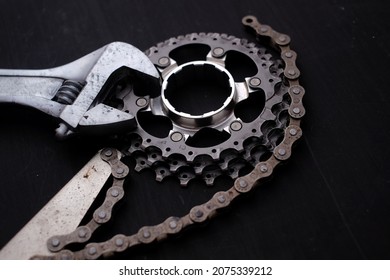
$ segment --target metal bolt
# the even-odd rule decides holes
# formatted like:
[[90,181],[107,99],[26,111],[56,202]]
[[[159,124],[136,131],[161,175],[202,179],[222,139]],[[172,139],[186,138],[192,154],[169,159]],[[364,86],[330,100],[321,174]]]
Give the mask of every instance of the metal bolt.
[[295,114],[299,114],[301,112],[300,108],[296,107],[294,109],[293,107],[293,111]]
[[213,50],[213,55],[215,56],[219,56],[223,55],[224,51],[224,49],[219,47],[215,48]]
[[294,55],[290,52],[286,52],[285,55],[287,58],[292,58],[293,56]]
[[103,210],[102,210],[98,213],[98,217],[102,219],[104,219],[106,216],[107,215],[105,211]]
[[295,76],[296,72],[294,69],[290,69],[289,71],[288,69],[288,74],[293,76],[294,74]]
[[237,131],[241,130],[242,126],[242,125],[239,121],[235,121],[231,123],[230,126],[230,127],[233,131]]
[[224,203],[226,200],[226,198],[222,195],[221,195],[217,197],[218,202],[220,203]]
[[177,226],[177,222],[175,221],[171,221],[169,222],[169,226],[171,229],[175,229]]
[[295,136],[297,134],[297,130],[295,128],[291,128],[289,131],[290,135]]
[[117,238],[115,241],[115,245],[119,247],[123,246],[124,244],[124,240],[121,238]]
[[245,180],[241,179],[238,181],[240,187],[242,188],[246,188],[248,185],[248,184]]
[[174,132],[173,134],[172,132],[171,139],[171,140],[175,142],[180,142],[178,141],[182,140],[183,136],[180,132]]
[[282,36],[278,36],[280,37],[278,38],[280,42],[285,42],[287,39],[285,35],[280,35]]
[[299,94],[301,92],[300,88],[296,87],[295,86],[292,90],[293,93],[295,94]]
[[278,151],[278,154],[282,156],[286,155],[286,150],[282,148],[281,147]]
[[151,235],[152,234],[148,231],[147,230],[143,231],[143,237],[145,238],[149,238]]
[[198,218],[201,218],[204,214],[202,210],[198,210],[195,212],[195,216]]
[[147,105],[147,100],[144,98],[138,98],[136,101],[136,105],[140,107],[143,107]]
[[85,238],[87,234],[87,231],[86,230],[82,228],[83,229],[79,229],[78,234],[79,237],[81,238]]
[[268,171],[268,169],[266,165],[261,165],[260,167],[260,171],[264,173]]
[[105,154],[105,156],[109,157],[113,155],[113,153],[111,149],[107,149],[104,154]]
[[97,249],[94,247],[90,247],[88,250],[88,254],[93,255],[97,253]]
[[51,241],[51,245],[54,247],[58,247],[60,244],[60,240],[57,238],[53,238]]
[[119,167],[116,169],[116,173],[119,174],[123,174],[125,170],[123,169],[125,168]]
[[161,57],[158,61],[158,63],[162,66],[168,66],[170,63],[170,61],[168,57]]
[[111,196],[114,197],[118,197],[119,195],[119,191],[116,189],[112,189],[111,192]]
[[254,87],[258,87],[261,83],[261,80],[259,78],[255,77],[253,79],[252,77],[249,81],[250,86]]

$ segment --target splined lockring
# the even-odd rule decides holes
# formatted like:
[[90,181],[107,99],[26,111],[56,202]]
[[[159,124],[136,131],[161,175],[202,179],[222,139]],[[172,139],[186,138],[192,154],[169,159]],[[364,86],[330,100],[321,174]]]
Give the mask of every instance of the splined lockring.
[[218,176],[225,175],[236,178],[259,162],[268,158],[284,136],[284,129],[288,124],[288,108],[291,101],[283,81],[283,73],[284,63],[278,54],[269,49],[225,34],[209,33],[195,33],[170,39],[146,51],[147,55],[160,72],[162,80],[161,93],[156,96],[143,96],[135,104],[142,104],[136,108],[123,108],[134,112],[139,126],[131,136],[129,151],[137,159],[135,168],[138,172],[148,167],[156,171],[156,180],[161,181],[167,176],[173,175],[179,179],[182,186],[186,186],[191,179],[202,178],[208,185],[212,185]]

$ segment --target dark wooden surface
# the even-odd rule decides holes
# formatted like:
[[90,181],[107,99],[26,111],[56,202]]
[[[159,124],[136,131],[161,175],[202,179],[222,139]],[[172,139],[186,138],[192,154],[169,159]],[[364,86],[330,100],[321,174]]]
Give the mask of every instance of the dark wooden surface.
[[[216,219],[163,243],[133,250],[115,257],[141,259],[390,259],[390,179],[389,164],[390,152],[388,67],[390,60],[388,32],[390,28],[388,2],[379,0],[275,1],[205,1],[54,1],[0,1],[0,68],[47,68],[64,64],[113,41],[128,42],[143,50],[170,37],[195,32],[213,32],[226,33],[245,38],[251,38],[241,26],[241,18],[249,13],[257,16],[259,20],[292,37],[292,47],[299,54],[298,63],[302,73],[301,81],[307,92],[304,100],[307,112],[303,125],[304,137],[294,150],[291,160],[276,172],[271,181],[231,207]],[[102,139],[90,138],[60,142],[54,138],[55,121],[35,110],[0,103],[0,248],[90,159],[97,149],[107,144]],[[183,190],[173,179],[160,184],[154,181],[150,172],[138,174],[133,173],[127,184],[127,195],[109,229],[99,233],[99,239],[118,232],[133,233],[141,225],[158,223],[170,215],[183,215],[191,206],[207,200],[215,190],[194,184]]]

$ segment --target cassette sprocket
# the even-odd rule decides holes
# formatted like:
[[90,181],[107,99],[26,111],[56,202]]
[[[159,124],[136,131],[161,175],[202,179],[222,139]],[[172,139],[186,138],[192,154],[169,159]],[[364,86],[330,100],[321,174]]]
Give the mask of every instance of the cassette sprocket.
[[266,160],[283,137],[284,129],[288,124],[288,109],[290,102],[287,88],[282,82],[284,64],[278,53],[257,44],[249,43],[245,40],[224,34],[212,33],[194,33],[167,40],[147,50],[146,53],[159,71],[163,81],[160,96],[143,96],[140,108],[136,115],[138,127],[132,136],[129,151],[136,159],[136,170],[140,171],[150,167],[154,170],[158,181],[162,181],[165,177],[173,175],[179,179],[182,186],[186,186],[191,179],[200,178],[208,185],[213,185],[217,176],[226,175],[235,178],[248,171],[261,160]]

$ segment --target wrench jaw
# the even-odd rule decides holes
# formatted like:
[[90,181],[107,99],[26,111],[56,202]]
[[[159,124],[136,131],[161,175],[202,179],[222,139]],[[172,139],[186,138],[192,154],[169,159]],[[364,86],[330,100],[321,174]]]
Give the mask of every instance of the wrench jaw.
[[[102,131],[106,132],[107,127],[112,124],[113,129],[127,127],[128,131],[136,128],[136,122],[130,119],[134,119],[135,112],[120,112],[120,108],[113,107],[106,104],[106,106],[100,106],[95,109],[96,105],[106,103],[106,101],[116,99],[111,95],[117,84],[125,78],[129,78],[134,86],[140,84],[149,91],[153,93],[154,91],[159,90],[160,77],[157,70],[154,65],[144,53],[131,45],[120,42],[116,42],[106,45],[104,50],[85,78],[86,84],[72,104],[64,108],[59,118],[68,126],[70,131],[76,131],[79,125],[85,126],[89,126],[88,130],[97,133]],[[61,137],[69,135],[68,130],[63,134],[56,132]],[[104,114],[99,116],[100,112]],[[103,125],[104,129],[100,129]]]
[[121,67],[112,73],[88,111],[84,115],[78,125],[79,131],[82,133],[99,135],[104,134],[126,133],[133,130],[137,127],[137,122],[135,117],[138,111],[146,106],[150,95],[154,96],[159,93],[161,89],[160,84],[160,79],[145,73],[126,67]]
[[160,84],[160,79],[137,71],[126,67],[121,67],[111,75],[89,108],[84,114],[75,129],[62,121],[56,131],[56,136],[61,139],[65,139],[74,134],[103,135],[110,135],[127,133],[135,129],[138,124],[135,117],[138,111],[142,109],[148,105],[149,95],[153,96],[159,93],[161,89]]
[[[73,62],[56,68],[40,70],[0,70],[0,102],[10,102],[32,107],[59,119],[60,123],[56,131],[56,137],[64,139],[75,133],[91,133],[95,134],[116,133],[135,129],[137,124],[134,116],[136,112],[125,110],[123,105],[110,101],[121,99],[116,96],[112,96],[118,84],[121,80],[129,78],[133,88],[140,88],[139,95],[155,95],[160,89],[160,77],[154,65],[144,53],[130,44],[119,42],[113,42]],[[137,108],[137,106],[124,106],[126,107]],[[41,87],[42,84],[48,86]]]

